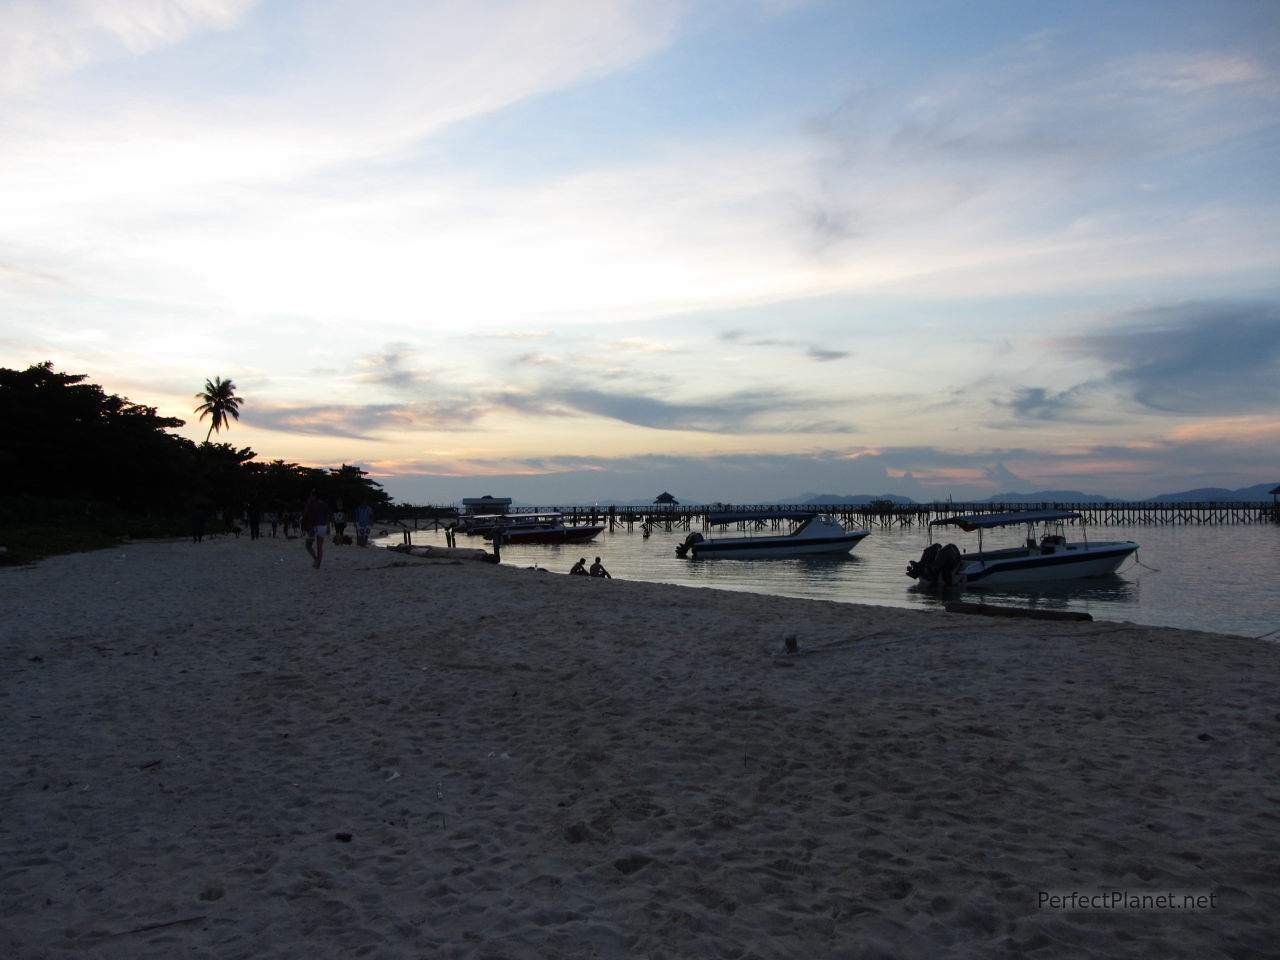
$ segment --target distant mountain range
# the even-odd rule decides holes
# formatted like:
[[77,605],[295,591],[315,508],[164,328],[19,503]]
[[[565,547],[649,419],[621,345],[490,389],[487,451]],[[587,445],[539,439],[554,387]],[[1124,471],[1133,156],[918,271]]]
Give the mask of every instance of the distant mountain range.
[[1201,488],[1176,494],[1162,494],[1149,499],[1153,502],[1190,502],[1211,501],[1215,502],[1230,501],[1253,502],[1266,501],[1270,499],[1270,491],[1276,489],[1280,484],[1274,483],[1264,483],[1232,491],[1222,488]]

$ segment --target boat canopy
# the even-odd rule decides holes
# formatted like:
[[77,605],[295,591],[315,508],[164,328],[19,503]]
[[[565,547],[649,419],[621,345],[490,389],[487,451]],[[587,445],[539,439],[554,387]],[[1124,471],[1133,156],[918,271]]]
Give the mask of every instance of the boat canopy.
[[964,515],[931,521],[930,526],[953,524],[968,532],[978,529],[983,529],[1020,524],[1031,524],[1081,518],[1081,514],[1073,511],[1050,509],[1048,510],[1004,512],[999,513]]
[[776,519],[799,520],[805,520],[817,516],[817,511],[744,511],[731,513],[711,513],[708,517],[708,522],[713,525],[722,525],[734,523]]

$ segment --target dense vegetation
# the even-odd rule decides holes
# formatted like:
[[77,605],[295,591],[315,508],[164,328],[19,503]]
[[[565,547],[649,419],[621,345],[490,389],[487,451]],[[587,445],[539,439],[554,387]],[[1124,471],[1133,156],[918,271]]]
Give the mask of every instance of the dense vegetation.
[[[47,362],[19,371],[0,367],[0,546],[7,548],[2,560],[20,562],[45,554],[109,545],[124,536],[161,536],[187,533],[194,511],[237,517],[250,508],[281,511],[299,508],[311,489],[331,503],[340,497],[350,509],[362,501],[380,509],[390,501],[379,485],[354,465],[322,470],[277,460],[261,463],[252,449],[225,443],[196,443],[168,431],[184,425],[184,420],[159,416],[155,409],[106,392],[83,375],[60,373]],[[238,415],[239,398],[231,397],[231,383],[220,379],[205,384],[225,401],[210,431]]]

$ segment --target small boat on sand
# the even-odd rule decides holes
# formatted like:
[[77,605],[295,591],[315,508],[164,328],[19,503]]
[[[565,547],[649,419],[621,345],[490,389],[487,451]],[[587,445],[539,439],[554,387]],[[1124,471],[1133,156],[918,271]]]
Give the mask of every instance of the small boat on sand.
[[675,550],[679,558],[708,559],[715,558],[754,559],[822,554],[845,554],[871,532],[867,530],[847,531],[835,518],[811,512],[770,512],[711,514],[708,519],[712,525],[726,525],[734,523],[762,523],[775,520],[789,520],[796,524],[788,534],[705,539],[701,533],[693,532]]
[[[1068,542],[1064,533],[1064,521],[1083,518],[1075,511],[1047,510],[965,515],[932,521],[930,526],[955,525],[968,532],[979,531],[978,551],[963,553],[953,544],[930,543],[918,561],[909,562],[906,572],[909,577],[934,586],[986,587],[1106,576],[1114,573],[1126,559],[1139,549],[1134,541],[1088,542],[1086,537],[1080,542]],[[982,533],[986,529],[1015,525],[1026,526],[1026,538],[1020,546],[994,550],[983,550]],[[1045,532],[1036,537],[1043,524]]]

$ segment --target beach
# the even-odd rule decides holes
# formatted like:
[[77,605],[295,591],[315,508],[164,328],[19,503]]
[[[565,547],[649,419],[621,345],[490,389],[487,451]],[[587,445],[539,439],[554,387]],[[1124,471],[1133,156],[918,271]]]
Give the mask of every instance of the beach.
[[1057,622],[904,610],[584,577],[332,544],[316,571],[298,540],[221,538],[204,542],[143,542],[1,570],[4,717],[0,955],[9,958],[651,958],[974,957],[1254,958],[1280,955],[1280,643],[1112,622]]

